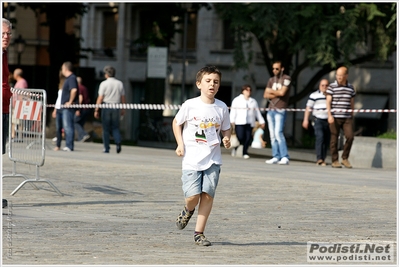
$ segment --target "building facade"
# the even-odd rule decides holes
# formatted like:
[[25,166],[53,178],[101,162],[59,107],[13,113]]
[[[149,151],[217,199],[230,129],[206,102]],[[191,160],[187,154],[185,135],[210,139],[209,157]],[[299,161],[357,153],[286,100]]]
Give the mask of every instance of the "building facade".
[[[195,13],[187,13],[188,18],[186,38],[178,32],[168,50],[166,77],[156,86],[163,86],[163,103],[149,103],[153,104],[171,104],[180,105],[182,100],[198,95],[198,90],[195,85],[196,72],[205,65],[216,65],[222,72],[221,87],[217,96],[229,106],[233,98],[238,95],[243,84],[248,82],[255,89],[253,94],[262,108],[267,104],[263,98],[263,91],[269,78],[267,70],[261,61],[256,61],[245,71],[233,71],[232,39],[225,22],[218,17],[213,10],[201,9]],[[127,103],[144,103],[154,91],[148,84],[146,48],[134,42],[142,32],[149,29],[148,18],[152,14],[140,9],[140,5],[133,3],[88,3],[89,7],[88,12],[81,17],[73,20],[68,24],[82,40],[81,48],[90,48],[92,52],[86,52],[87,58],[80,60],[79,66],[95,68],[97,83],[103,81],[102,70],[106,64],[116,68],[116,77],[125,84]],[[385,64],[371,63],[351,67],[349,71],[349,81],[355,86],[357,93],[355,108],[370,109],[375,108],[380,109],[385,108],[396,109],[397,89],[396,52]],[[46,44],[46,29],[38,26],[35,32],[22,25],[37,21],[37,26],[42,17],[38,17],[31,11],[18,8],[12,15],[19,19],[18,28],[14,30],[13,37],[21,35],[27,40],[21,64],[46,64],[45,48]],[[354,116],[358,122],[354,130],[361,134],[363,125],[371,124],[383,120],[387,129],[396,129],[396,113],[358,113]],[[300,143],[303,132],[301,125],[303,111],[288,112],[285,130],[287,138]],[[125,139],[134,141],[136,129],[139,125],[140,114],[138,110],[129,110],[123,119],[122,130]],[[318,68],[303,71],[297,82],[299,91]],[[165,109],[162,114],[164,120],[168,124],[177,110]],[[10,60],[15,62],[18,54],[16,45],[10,47]],[[304,99],[294,106],[298,109],[303,109],[307,99]],[[335,73],[333,72],[324,77],[331,81],[335,81]],[[254,43],[254,51],[261,51]],[[291,95],[296,92],[291,89]]]

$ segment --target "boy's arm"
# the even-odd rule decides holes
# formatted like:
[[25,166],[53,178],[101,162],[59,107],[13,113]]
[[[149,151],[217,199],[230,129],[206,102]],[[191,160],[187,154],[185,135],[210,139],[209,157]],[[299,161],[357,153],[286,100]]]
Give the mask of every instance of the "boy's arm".
[[175,118],[172,122],[172,127],[175,139],[177,143],[177,147],[175,151],[178,156],[183,156],[184,154],[184,143],[182,135],[183,123],[182,125],[178,125]]
[[222,133],[223,138],[222,141],[224,145],[225,148],[228,149],[229,149],[231,145],[230,141],[231,133],[231,127],[230,129],[223,131],[221,131]]

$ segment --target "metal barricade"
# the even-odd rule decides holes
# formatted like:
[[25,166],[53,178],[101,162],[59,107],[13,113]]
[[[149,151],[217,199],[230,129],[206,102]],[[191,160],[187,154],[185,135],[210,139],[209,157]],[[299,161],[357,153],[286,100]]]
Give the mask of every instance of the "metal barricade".
[[[9,158],[13,163],[13,169],[11,174],[5,174],[1,177],[23,177],[25,180],[10,194],[13,195],[27,183],[31,184],[36,189],[40,189],[33,183],[48,183],[60,196],[64,196],[51,182],[45,179],[40,179],[39,174],[39,167],[43,166],[45,161],[45,151],[46,145],[45,141],[46,119],[46,112],[47,96],[45,90],[41,89],[17,89],[11,88],[12,94],[10,106],[9,135]],[[34,165],[36,170],[35,179],[30,179],[23,174],[16,174],[16,163],[22,163],[30,165]],[[11,137],[14,131],[14,138]]]

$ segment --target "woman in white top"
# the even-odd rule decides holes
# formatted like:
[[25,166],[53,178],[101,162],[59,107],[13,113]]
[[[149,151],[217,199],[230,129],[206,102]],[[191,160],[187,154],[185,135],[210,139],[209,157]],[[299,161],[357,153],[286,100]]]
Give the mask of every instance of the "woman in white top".
[[58,95],[52,115],[52,117],[56,119],[56,137],[52,140],[56,139],[56,147],[53,149],[56,151],[60,150],[62,138],[62,134],[63,126],[62,119],[61,102],[62,88],[65,80],[65,76],[63,76],[60,70],[59,79],[59,86]]
[[[251,142],[252,138],[252,131],[256,121],[264,125],[265,121],[262,115],[261,115],[257,101],[251,97],[251,86],[247,84],[242,87],[241,94],[233,99],[231,107],[230,115],[230,119],[233,129],[234,129],[238,139],[243,146],[243,155],[244,159],[249,159],[248,148]],[[237,148],[232,148],[232,156],[235,156]]]

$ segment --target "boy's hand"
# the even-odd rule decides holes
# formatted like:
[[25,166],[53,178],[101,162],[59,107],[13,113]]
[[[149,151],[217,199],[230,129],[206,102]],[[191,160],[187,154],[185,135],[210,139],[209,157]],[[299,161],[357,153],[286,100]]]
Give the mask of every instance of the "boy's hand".
[[229,149],[231,145],[230,140],[230,138],[226,136],[222,139],[222,143],[223,142],[225,148],[228,149]]
[[184,155],[184,146],[178,146],[175,151],[177,155],[178,157],[179,155],[179,157]]

